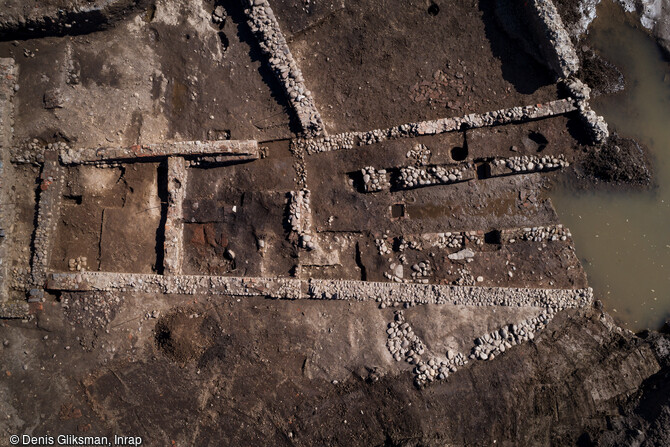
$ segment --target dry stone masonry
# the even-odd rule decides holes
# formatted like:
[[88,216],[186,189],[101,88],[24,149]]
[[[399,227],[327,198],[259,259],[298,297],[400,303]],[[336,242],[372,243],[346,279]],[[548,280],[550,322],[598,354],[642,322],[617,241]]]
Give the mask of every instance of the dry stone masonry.
[[99,272],[86,272],[74,273],[51,273],[46,287],[51,290],[78,291],[123,292],[130,291],[142,293],[177,294],[193,295],[202,294],[245,296],[265,296],[273,298],[294,299],[299,299],[304,296],[301,290],[304,286],[301,280],[286,278],[267,278],[235,277],[188,275],[169,275]]
[[287,96],[300,122],[305,136],[312,137],[323,135],[325,132],[323,123],[310,92],[305,86],[303,76],[292,55],[269,3],[265,0],[247,0],[248,7],[245,11],[251,30],[258,36],[261,49],[268,55],[270,66],[285,90]]
[[589,132],[594,143],[599,144],[605,142],[609,136],[608,126],[603,117],[596,114],[591,108],[589,104],[591,89],[579,79],[573,77],[562,80],[563,86],[569,91],[571,96],[576,99],[579,112],[582,119]]
[[402,311],[396,311],[394,317],[394,321],[390,322],[386,331],[388,337],[386,345],[393,358],[397,361],[404,360],[411,364],[417,364],[421,355],[425,352],[425,348],[424,344],[414,332],[411,327],[406,321]]
[[182,206],[185,195],[188,175],[184,158],[180,157],[168,157],[167,181],[168,195],[167,214],[164,229],[165,233],[164,244],[164,274],[169,275],[178,275],[182,273],[183,251],[183,233],[184,227]]
[[557,310],[589,306],[593,298],[592,289],[546,289],[483,287],[469,287],[429,284],[407,284],[346,280],[305,280],[288,278],[232,277],[189,275],[169,275],[93,272],[51,273],[46,287],[51,290],[82,291],[131,291],[149,293],[177,293],[190,295],[206,293],[247,296],[264,296],[287,299],[318,299],[360,301],[374,301],[384,300],[395,303],[426,304],[445,304],[471,306],[537,307]]
[[79,150],[67,148],[60,151],[60,159],[63,164],[96,164],[119,161],[140,161],[144,159],[148,161],[160,157],[183,156],[222,155],[228,160],[235,161],[255,160],[259,158],[259,151],[257,142],[253,140],[216,140],[214,141],[186,141],[139,145],[124,148],[120,147],[107,147],[84,149]]
[[529,173],[560,169],[570,166],[561,153],[557,157],[546,155],[548,156],[523,155],[525,156],[496,159],[491,164],[491,175],[494,176],[504,175],[512,173]]
[[437,166],[426,167],[428,168],[410,166],[400,168],[398,183],[397,187],[401,189],[442,184],[449,184],[471,179],[475,177],[474,168],[470,163],[455,167]]
[[570,230],[560,224],[555,225],[541,226],[510,229],[501,231],[501,242],[513,243],[520,241],[544,242],[551,241],[567,241],[571,236]]
[[419,360],[413,371],[415,378],[415,386],[422,387],[429,383],[439,380],[446,380],[449,376],[460,368],[466,365],[468,361],[463,354],[448,350],[446,359],[440,359],[433,357],[427,361]]
[[382,141],[403,138],[411,138],[426,135],[434,135],[468,129],[524,122],[569,113],[578,109],[573,99],[560,99],[543,104],[524,106],[519,106],[478,114],[471,114],[461,117],[448,118],[404,124],[386,129],[380,129],[364,132],[350,132],[318,138],[301,138],[294,140],[293,144],[302,147],[310,155],[329,151],[351,149],[358,145],[365,145],[374,144]]
[[52,151],[46,154],[40,177],[39,197],[37,217],[37,223],[34,235],[33,244],[32,273],[32,282],[35,287],[43,287],[46,282],[52,243],[52,237],[55,232],[60,213],[60,207],[64,182],[62,174],[62,169],[57,159],[57,153]]
[[579,69],[579,60],[569,35],[555,6],[551,0],[531,0],[533,12],[530,17],[531,28],[534,30],[545,60],[566,87],[570,94],[577,102],[577,107],[581,117],[591,135],[593,142],[597,144],[604,143],[609,136],[608,128],[604,119],[596,114],[591,108],[588,102],[589,88],[575,77]]
[[383,169],[376,170],[375,168],[370,166],[362,169],[361,171],[363,182],[363,187],[365,192],[376,192],[390,189],[391,185],[388,179],[387,170]]
[[561,18],[555,6],[551,0],[532,0],[527,4],[530,4],[533,10],[531,17],[532,29],[536,32],[545,61],[549,64],[559,77],[567,78],[577,73],[579,69],[579,59]]
[[59,142],[43,144],[37,139],[33,139],[11,149],[11,162],[15,164],[26,164],[41,165],[44,161],[44,154],[48,151],[65,151],[71,148],[69,146],[66,142]]
[[460,353],[448,350],[445,358],[441,359],[431,356],[430,360],[424,361],[422,357],[426,351],[425,345],[415,333],[410,325],[406,320],[402,311],[395,311],[393,320],[388,325],[386,346],[395,361],[404,361],[415,366],[413,370],[416,386],[420,387],[437,380],[446,380],[451,373],[457,372],[457,367],[461,367],[468,363],[467,359]]
[[10,268],[9,255],[9,245],[11,241],[10,231],[15,213],[8,187],[13,170],[10,160],[10,149],[12,144],[14,111],[13,98],[16,91],[18,76],[18,68],[13,59],[9,58],[0,58],[0,204],[0,263],[0,318],[21,318],[27,314],[27,303],[20,301],[9,300],[8,288]]
[[291,230],[294,235],[299,247],[311,250],[316,249],[316,242],[312,227],[312,216],[310,204],[310,191],[306,189],[298,191],[291,191],[289,194],[288,217],[288,224]]
[[13,59],[2,58],[0,62],[0,203],[3,203],[0,207],[0,304],[4,304],[7,297],[5,277],[7,276],[9,261],[6,257],[7,233],[10,227],[13,213],[13,208],[10,204],[6,178],[11,166],[9,162],[9,151],[12,143],[13,107],[14,85],[16,84],[18,71]]

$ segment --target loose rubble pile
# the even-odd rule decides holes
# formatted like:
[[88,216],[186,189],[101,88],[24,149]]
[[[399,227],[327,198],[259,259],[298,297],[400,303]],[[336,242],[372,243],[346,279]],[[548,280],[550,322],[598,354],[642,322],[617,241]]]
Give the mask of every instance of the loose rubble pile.
[[416,366],[413,370],[415,377],[415,384],[420,387],[429,382],[447,379],[450,373],[456,372],[457,368],[465,365],[468,361],[462,354],[449,350],[446,354],[446,359],[429,358],[426,362],[420,358],[426,351],[424,344],[415,333],[405,318],[402,311],[395,311],[394,320],[388,324],[386,346],[395,361],[403,361]]
[[406,158],[410,159],[414,159],[417,166],[423,166],[428,164],[430,160],[431,155],[431,151],[423,144],[416,144],[411,150],[406,153]]
[[556,157],[550,156],[542,156],[526,155],[518,157],[512,157],[504,159],[497,159],[493,161],[494,169],[492,169],[492,175],[496,175],[501,167],[515,173],[528,172],[534,172],[564,168],[569,166],[569,164],[565,159],[565,157],[561,154]]
[[387,176],[387,171],[384,169],[377,170],[373,167],[367,167],[360,170],[363,178],[363,186],[365,192],[375,192],[390,188],[390,183]]
[[396,311],[393,322],[389,323],[387,331],[388,337],[386,345],[394,359],[398,361],[404,360],[411,364],[417,364],[419,361],[419,356],[423,354],[425,350],[424,344],[414,332],[408,323],[406,322],[402,311]]
[[554,316],[554,312],[551,311],[547,312],[543,312],[538,316],[524,321],[518,324],[512,324],[505,326],[498,330],[485,335],[475,340],[475,345],[470,356],[471,359],[487,360],[492,360],[512,347],[523,342],[534,339],[535,333],[544,328]]
[[432,269],[431,265],[430,260],[426,260],[421,262],[413,264],[411,268],[413,273],[411,274],[412,278],[419,281],[419,282],[427,284],[429,279],[426,279],[432,275]]
[[[121,299],[117,296],[104,292],[73,293],[62,293],[60,303],[68,319],[73,326],[82,327],[96,331],[109,331],[108,327],[110,323],[114,318],[121,303]],[[88,349],[92,348],[92,340],[87,340],[76,337],[84,349]]]
[[86,271],[87,267],[88,267],[87,262],[87,257],[76,257],[78,258],[73,258],[69,259],[68,263],[68,267],[70,271]]
[[426,235],[426,239],[430,240],[434,239],[433,246],[439,248],[461,248],[464,244],[464,235],[461,233],[444,232],[446,233],[435,233],[436,238],[435,239],[430,235]]
[[410,235],[406,236],[399,236],[397,239],[397,247],[399,252],[403,252],[405,250],[409,248],[414,250],[421,251],[423,247],[421,241],[415,238]]
[[325,134],[322,120],[309,90],[305,87],[303,76],[292,55],[269,3],[265,0],[248,0],[249,8],[245,10],[250,28],[259,38],[259,47],[269,56],[269,63],[273,71],[284,88],[287,96],[297,115],[306,136],[311,137]]
[[219,5],[214,9],[214,10],[211,17],[212,21],[217,24],[222,24],[226,21],[227,15],[223,6]]
[[288,210],[288,223],[292,232],[296,234],[299,246],[310,250],[316,249],[316,243],[312,234],[312,218],[310,204],[310,191],[306,189],[298,191],[291,191],[290,194]]
[[[460,286],[474,286],[476,282],[474,277],[469,269],[465,267],[459,267],[456,272],[458,276],[454,283],[455,285]],[[471,260],[471,257],[466,259]]]
[[464,180],[464,172],[472,168],[468,165],[460,167],[455,167],[433,166],[428,168],[424,168],[411,166],[400,168],[400,172],[397,186],[400,188],[411,188],[419,186],[423,186],[453,183]]
[[380,255],[384,255],[389,254],[391,253],[391,249],[387,243],[386,239],[381,239],[377,238],[376,240],[375,238],[375,244],[377,248]]
[[472,231],[468,231],[464,232],[464,237],[465,235],[466,240],[472,243],[477,246],[481,246],[485,243],[484,236],[484,232],[480,230],[470,230]]

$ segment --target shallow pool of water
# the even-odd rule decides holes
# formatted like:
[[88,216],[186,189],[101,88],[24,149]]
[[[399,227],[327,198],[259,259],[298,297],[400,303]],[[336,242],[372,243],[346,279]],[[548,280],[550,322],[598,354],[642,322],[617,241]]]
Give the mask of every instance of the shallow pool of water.
[[598,17],[590,30],[587,43],[622,70],[626,79],[626,88],[623,92],[598,98],[592,101],[592,107],[607,120],[610,127],[625,137],[633,137],[648,147],[654,158],[653,167],[657,188],[643,192],[593,192],[576,194],[567,190],[554,191],[552,199],[562,221],[571,229],[578,254],[584,265],[590,284],[609,312],[629,329],[658,328],[670,315],[670,64],[664,60],[656,44],[647,34],[633,26],[618,6],[606,1],[599,6]]

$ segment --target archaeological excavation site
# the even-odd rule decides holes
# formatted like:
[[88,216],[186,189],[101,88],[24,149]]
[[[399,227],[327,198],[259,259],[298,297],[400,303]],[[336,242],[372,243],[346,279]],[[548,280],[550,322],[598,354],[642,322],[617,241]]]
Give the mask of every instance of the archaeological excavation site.
[[[0,0],[0,445],[281,446],[670,446],[670,242],[667,238],[670,99],[670,1],[611,0]],[[604,44],[628,32],[655,58],[656,122],[635,111],[631,97],[646,83],[635,70],[642,63],[609,56]],[[627,212],[644,222],[630,232],[654,239],[655,258],[625,248],[630,238],[600,206]],[[625,125],[629,119],[656,125]],[[623,197],[634,205],[615,205]]]

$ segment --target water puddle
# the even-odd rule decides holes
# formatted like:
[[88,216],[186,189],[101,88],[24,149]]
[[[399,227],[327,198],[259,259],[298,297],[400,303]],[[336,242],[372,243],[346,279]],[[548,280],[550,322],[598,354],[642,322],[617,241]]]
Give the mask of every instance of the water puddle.
[[597,298],[602,300],[607,310],[626,327],[634,331],[646,328],[658,328],[670,314],[670,64],[663,60],[661,52],[652,39],[626,21],[626,17],[619,7],[605,1],[599,6],[598,17],[592,26],[587,43],[622,70],[626,78],[626,88],[623,92],[598,98],[592,101],[592,105],[622,137],[633,137],[645,144],[653,155],[655,178],[658,188],[643,192],[593,192],[576,194],[565,190],[553,192],[552,199],[562,221],[571,229],[578,255],[582,261]]

